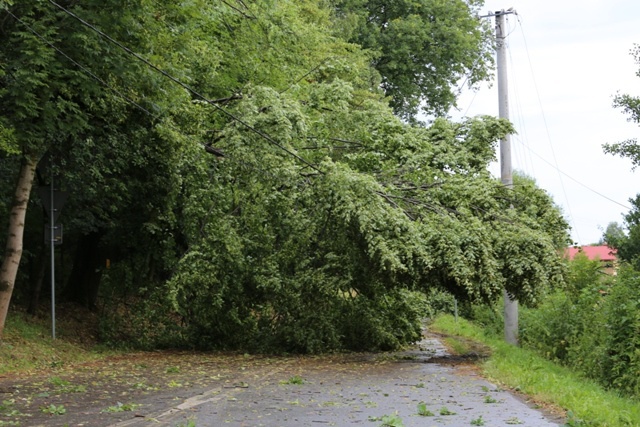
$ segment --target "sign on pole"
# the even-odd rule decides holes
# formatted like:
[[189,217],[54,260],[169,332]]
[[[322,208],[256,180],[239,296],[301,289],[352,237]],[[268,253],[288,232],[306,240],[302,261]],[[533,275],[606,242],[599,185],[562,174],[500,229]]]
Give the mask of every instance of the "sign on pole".
[[68,196],[67,192],[54,189],[54,182],[53,173],[51,173],[50,187],[39,187],[37,190],[48,217],[48,222],[45,226],[45,243],[50,244],[51,272],[51,307],[52,329],[52,339],[56,339],[56,333],[55,300],[55,246],[62,243],[62,225],[55,225],[60,214],[62,207]]

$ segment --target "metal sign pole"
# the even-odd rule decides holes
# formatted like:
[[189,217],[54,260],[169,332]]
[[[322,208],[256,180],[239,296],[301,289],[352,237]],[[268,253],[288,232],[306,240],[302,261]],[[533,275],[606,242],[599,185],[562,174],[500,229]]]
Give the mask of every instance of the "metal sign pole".
[[55,313],[55,219],[54,196],[54,180],[53,171],[51,172],[50,193],[50,238],[51,246],[50,244],[51,270],[51,306],[52,328],[52,339],[56,340]]

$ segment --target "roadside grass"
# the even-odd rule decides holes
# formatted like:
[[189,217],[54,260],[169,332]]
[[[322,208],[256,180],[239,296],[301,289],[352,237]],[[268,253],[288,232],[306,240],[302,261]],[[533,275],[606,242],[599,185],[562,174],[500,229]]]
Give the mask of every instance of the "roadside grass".
[[100,359],[115,353],[112,351],[97,347],[94,340],[86,337],[85,317],[72,321],[69,316],[61,317],[60,322],[56,328],[56,340],[51,339],[51,328],[50,320],[44,316],[31,316],[20,310],[14,310],[9,313],[0,345],[0,374],[16,372],[24,372],[49,368],[57,368],[68,364]]
[[599,426],[606,427],[629,426],[640,426],[640,402],[620,396],[613,391],[607,391],[593,381],[586,379],[566,368],[553,363],[528,350],[511,346],[498,338],[485,334],[481,328],[463,319],[456,321],[452,315],[442,315],[437,317],[430,327],[435,332],[451,335],[450,340],[459,337],[476,340],[491,348],[491,355],[489,359],[479,364],[485,376],[499,385],[530,395],[537,403],[554,405],[561,408],[567,412],[567,426]]

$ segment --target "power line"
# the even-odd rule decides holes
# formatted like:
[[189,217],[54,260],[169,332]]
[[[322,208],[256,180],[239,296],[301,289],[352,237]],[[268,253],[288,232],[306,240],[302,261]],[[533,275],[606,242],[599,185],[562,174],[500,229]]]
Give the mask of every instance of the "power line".
[[[539,91],[529,52],[528,46],[521,20],[518,15],[517,18],[521,31],[529,66],[533,81],[533,86],[535,90],[540,108],[543,121],[549,144],[551,148],[553,158],[555,163],[555,167],[559,174],[560,182],[567,206],[567,208],[571,222],[575,223],[565,186],[561,174],[562,173],[558,166],[557,158],[550,134]],[[579,232],[575,227],[576,237],[580,240]],[[593,191],[597,194],[600,193]]]
[[137,108],[154,118],[158,119],[160,116],[155,115],[129,97],[110,85],[98,76],[72,58],[48,40],[36,30],[7,9],[5,11],[17,21],[27,28],[31,32],[39,38],[46,44],[79,68],[88,75],[100,83]]
[[[522,139],[516,138],[517,141],[528,151],[553,168],[560,174],[561,174],[595,194],[605,199],[626,209],[631,209],[630,207],[610,198],[585,184],[561,170],[558,166],[554,151],[553,153],[555,164],[552,163],[537,153]],[[550,143],[551,141],[549,131],[544,114],[544,110],[542,113],[544,120],[546,132]],[[533,76],[533,70],[531,66],[531,62],[528,51],[528,47],[526,50],[535,84],[535,76]],[[539,93],[537,91],[537,84],[536,87],[536,91],[538,95],[538,99],[541,109],[542,109]],[[518,20],[522,31],[522,25],[520,21],[520,17],[518,15]],[[522,32],[524,42],[526,47],[526,40],[524,37],[524,32]],[[565,192],[565,199],[566,197],[566,192],[563,184],[563,192]],[[524,121],[522,124],[524,128]]]
[[[80,69],[81,70],[102,85],[113,91],[119,97],[154,119],[160,119],[162,115],[154,114],[144,107],[117,89],[106,82],[90,70],[72,58],[66,53],[48,40],[41,34],[27,23],[8,10],[5,10],[8,14],[25,27],[47,45]],[[254,164],[242,160],[226,153],[224,157],[231,162],[235,162],[240,165],[254,170],[264,176],[268,175],[272,178],[278,179],[275,175]],[[170,122],[164,123],[174,130],[182,134],[183,130],[179,128]],[[207,150],[207,146],[201,142],[197,143]]]
[[626,209],[631,210],[631,207],[623,204],[605,195],[590,187],[569,175],[550,162],[534,151],[528,146],[520,142],[524,147],[541,160],[546,163],[553,168],[557,170],[558,173],[563,175],[583,187],[597,195],[605,199]]
[[142,62],[174,83],[180,86],[192,94],[206,102],[225,115],[245,127],[259,136],[317,172],[323,174],[325,173],[314,165],[295,153],[281,145],[270,136],[254,127],[217,104],[167,72],[163,70],[132,50],[67,9],[51,0],[48,0],[49,3],[75,19],[88,28],[95,32],[127,53]]
[[[25,22],[7,10],[7,13],[19,22],[40,39],[47,45],[91,77],[146,114],[155,119],[159,119],[160,115],[154,114],[120,91],[106,82],[90,70],[72,58],[67,54],[48,40]],[[216,105],[211,103],[214,102],[207,99],[170,75],[147,61],[143,58],[128,49],[106,35],[101,34],[98,29],[93,29],[126,51],[164,75],[208,103],[213,105],[235,120],[253,130],[262,136],[260,132],[251,127]],[[449,213],[459,213],[453,209],[442,205],[438,202],[431,204],[427,202],[418,202],[417,204],[425,206],[437,214],[442,214],[442,212],[438,212],[437,208],[442,209]],[[231,160],[255,170],[264,176],[268,175],[272,178],[278,179],[276,175],[257,166],[238,159],[231,158]],[[475,209],[487,213],[487,211],[479,206],[469,205],[470,209]],[[168,126],[181,133],[184,132],[171,123],[167,123]],[[355,144],[359,144],[353,142],[335,138],[331,138],[335,140]],[[306,163],[311,167],[322,174],[324,173],[313,166],[313,165]],[[394,206],[403,210],[403,208],[394,203]],[[70,15],[82,22],[83,21],[72,14]],[[382,196],[377,190],[373,193]],[[383,197],[389,202],[388,195]]]

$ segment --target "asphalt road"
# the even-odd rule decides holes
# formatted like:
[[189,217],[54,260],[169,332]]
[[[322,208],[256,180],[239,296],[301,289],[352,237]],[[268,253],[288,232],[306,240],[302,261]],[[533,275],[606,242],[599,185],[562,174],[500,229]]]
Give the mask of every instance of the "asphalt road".
[[450,364],[444,348],[436,338],[428,338],[415,350],[402,353],[329,359],[317,358],[291,359],[286,363],[264,366],[254,369],[246,368],[236,373],[222,385],[199,391],[196,395],[167,402],[165,409],[113,423],[110,427],[147,426],[152,425],[177,427],[196,426],[270,427],[331,426],[422,426],[504,426],[515,425],[541,427],[561,425],[519,397],[500,389],[479,376],[476,369],[468,364]]

